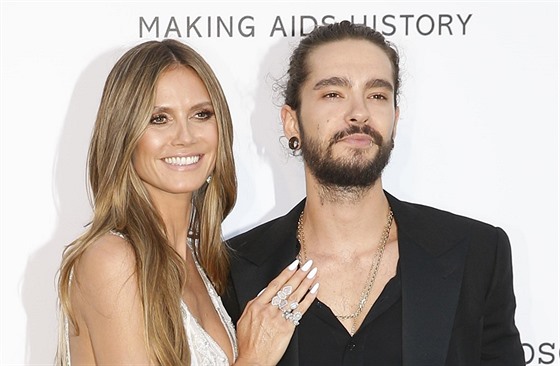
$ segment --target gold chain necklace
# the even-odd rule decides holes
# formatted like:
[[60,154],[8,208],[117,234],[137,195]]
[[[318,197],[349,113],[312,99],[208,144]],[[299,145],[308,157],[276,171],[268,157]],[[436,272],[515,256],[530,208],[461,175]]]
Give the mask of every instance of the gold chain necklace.
[[[344,320],[353,319],[352,327],[350,332],[353,336],[357,323],[357,319],[362,312],[366,304],[376,278],[384,251],[386,244],[388,240],[393,220],[393,212],[389,207],[389,212],[387,216],[387,221],[376,251],[376,260],[374,259],[370,268],[367,281],[362,292],[357,308],[352,314],[346,315],[334,315],[338,318]],[[297,233],[297,238],[300,243],[301,247],[300,253],[297,255],[301,263],[305,263],[307,258],[303,225],[304,210],[303,209],[298,220]]]

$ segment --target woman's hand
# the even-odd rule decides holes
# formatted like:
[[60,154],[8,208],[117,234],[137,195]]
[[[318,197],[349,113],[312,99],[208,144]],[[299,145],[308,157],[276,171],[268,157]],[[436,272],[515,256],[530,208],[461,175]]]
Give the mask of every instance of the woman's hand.
[[305,313],[316,297],[319,284],[316,280],[317,268],[311,269],[312,261],[310,260],[297,270],[298,261],[297,259],[282,272],[254,299],[248,303],[237,324],[237,332],[239,355],[235,365],[273,365],[277,364],[285,352],[288,345],[301,316]]

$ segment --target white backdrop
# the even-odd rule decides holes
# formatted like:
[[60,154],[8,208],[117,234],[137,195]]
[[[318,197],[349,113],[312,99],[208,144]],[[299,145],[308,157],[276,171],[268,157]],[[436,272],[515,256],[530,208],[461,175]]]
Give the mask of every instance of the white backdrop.
[[1,365],[52,364],[56,340],[55,277],[63,247],[80,233],[91,215],[85,187],[85,161],[88,142],[105,77],[123,51],[144,40],[167,37],[182,39],[203,54],[215,70],[224,87],[234,118],[236,159],[240,193],[236,207],[223,226],[228,237],[284,213],[304,196],[302,163],[286,154],[285,140],[280,140],[279,97],[273,90],[274,81],[283,76],[291,48],[298,42],[301,29],[308,30],[316,22],[350,19],[376,27],[398,45],[402,55],[403,85],[399,129],[393,158],[385,174],[385,187],[399,198],[435,206],[502,226],[510,236],[513,252],[515,286],[518,303],[517,317],[528,364],[560,364],[559,307],[559,20],[559,1],[507,2],[386,2],[270,1],[248,2],[169,2],[1,1],[1,246]]

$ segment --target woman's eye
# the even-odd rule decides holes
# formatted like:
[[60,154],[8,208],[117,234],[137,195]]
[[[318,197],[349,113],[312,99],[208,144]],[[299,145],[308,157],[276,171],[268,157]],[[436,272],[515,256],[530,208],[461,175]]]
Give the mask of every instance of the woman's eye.
[[207,120],[211,118],[214,114],[212,111],[201,111],[196,113],[195,113],[194,117],[197,119],[202,120]]
[[163,124],[167,122],[167,116],[160,114],[151,116],[150,123],[155,124]]

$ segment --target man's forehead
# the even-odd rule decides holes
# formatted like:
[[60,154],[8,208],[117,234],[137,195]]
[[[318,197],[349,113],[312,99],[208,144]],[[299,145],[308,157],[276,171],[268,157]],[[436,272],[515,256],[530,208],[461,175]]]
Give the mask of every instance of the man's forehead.
[[344,72],[376,73],[379,77],[383,74],[392,75],[392,64],[387,54],[380,47],[369,41],[365,40],[361,40],[347,39],[349,40],[334,41],[319,46],[312,51],[308,56],[307,65],[309,73],[323,78],[325,74],[333,74],[330,76],[344,76]]
[[310,55],[317,54],[330,54],[344,56],[356,56],[365,53],[375,53],[380,56],[383,55],[388,61],[388,57],[383,49],[372,41],[365,39],[349,39],[335,40],[318,45],[310,52]]
[[306,81],[311,88],[315,89],[329,84],[333,86],[350,87],[359,84],[367,84],[369,88],[379,86],[394,89],[393,80],[393,67],[387,54],[378,46],[367,40],[346,40],[327,43],[316,48],[308,55],[307,66],[308,76]]

